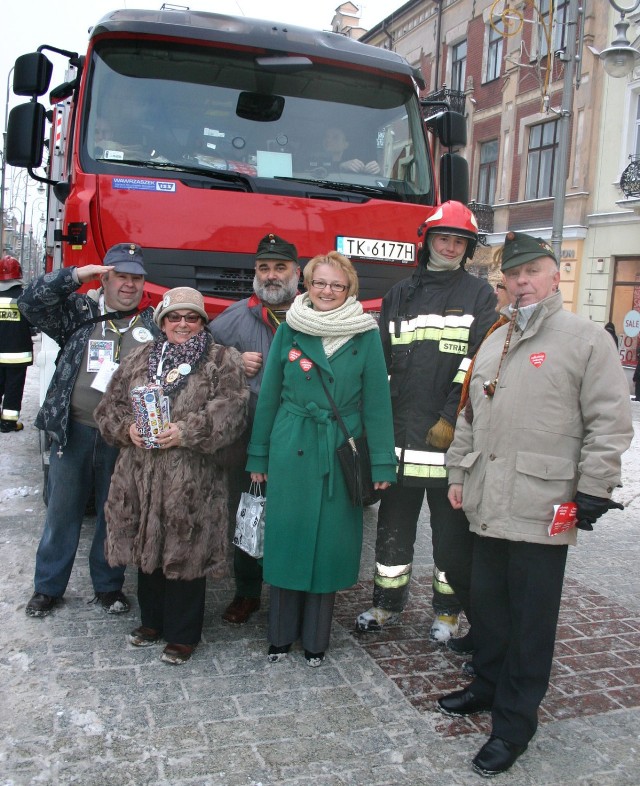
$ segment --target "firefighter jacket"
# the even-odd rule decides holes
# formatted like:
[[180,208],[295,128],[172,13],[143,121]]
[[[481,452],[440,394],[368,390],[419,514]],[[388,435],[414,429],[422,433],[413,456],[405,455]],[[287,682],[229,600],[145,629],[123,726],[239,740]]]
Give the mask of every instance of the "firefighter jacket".
[[406,486],[431,487],[447,487],[447,475],[444,450],[438,450],[427,443],[426,434],[441,417],[454,426],[464,376],[473,356],[496,317],[496,297],[489,284],[460,268],[453,271],[430,272],[422,264],[412,277],[396,284],[383,299],[380,320],[380,329],[390,381],[399,482]]
[[17,299],[22,294],[22,286],[17,284],[4,291],[0,292],[0,364],[14,367],[31,365],[33,361],[33,348],[30,325],[28,321],[22,316],[18,308]]
[[[61,346],[61,351],[43,404],[35,420],[36,427],[45,431],[63,447],[66,445],[72,392],[82,363],[84,349],[92,334],[95,325],[90,321],[101,314],[98,299],[88,295],[75,293],[81,285],[74,280],[72,268],[64,268],[58,271],[45,274],[30,283],[18,300],[19,309],[23,315]],[[153,321],[153,309],[149,306],[140,311],[141,324],[155,337],[160,332]],[[144,293],[140,308],[148,302],[148,296]]]

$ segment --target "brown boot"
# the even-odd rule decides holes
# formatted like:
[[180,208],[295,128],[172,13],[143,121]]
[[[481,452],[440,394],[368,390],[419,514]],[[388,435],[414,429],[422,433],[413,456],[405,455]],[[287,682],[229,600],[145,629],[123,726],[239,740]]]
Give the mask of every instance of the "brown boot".
[[235,597],[222,615],[222,619],[226,622],[233,624],[245,624],[251,615],[260,608],[260,598]]

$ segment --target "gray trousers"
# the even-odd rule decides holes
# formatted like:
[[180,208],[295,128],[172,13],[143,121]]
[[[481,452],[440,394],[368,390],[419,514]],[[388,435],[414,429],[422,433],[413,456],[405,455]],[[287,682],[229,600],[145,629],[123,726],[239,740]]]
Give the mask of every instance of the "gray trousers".
[[302,647],[309,652],[317,653],[326,651],[329,644],[333,611],[335,600],[335,593],[310,593],[271,586],[268,631],[268,640],[270,644],[281,647],[301,639]]

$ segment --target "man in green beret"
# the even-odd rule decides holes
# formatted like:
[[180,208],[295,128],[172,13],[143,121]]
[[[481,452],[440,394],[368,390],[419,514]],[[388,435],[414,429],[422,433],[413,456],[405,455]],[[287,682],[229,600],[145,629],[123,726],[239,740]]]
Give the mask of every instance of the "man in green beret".
[[[475,534],[471,584],[471,604],[475,651],[472,659],[475,676],[469,685],[438,700],[438,710],[450,716],[465,716],[487,711],[493,715],[491,736],[473,760],[472,767],[484,777],[507,771],[527,747],[537,728],[538,708],[548,688],[568,547],[577,542],[577,529],[592,530],[597,519],[610,509],[623,507],[610,499],[621,478],[621,457],[633,437],[628,387],[615,347],[600,325],[563,309],[558,263],[545,241],[520,232],[508,232],[502,252],[501,267],[511,304],[501,312],[510,320],[489,336],[478,352],[468,388],[473,417],[459,416],[447,459],[449,471],[449,500],[454,508],[463,509]],[[571,503],[564,524],[560,520],[565,503]]]

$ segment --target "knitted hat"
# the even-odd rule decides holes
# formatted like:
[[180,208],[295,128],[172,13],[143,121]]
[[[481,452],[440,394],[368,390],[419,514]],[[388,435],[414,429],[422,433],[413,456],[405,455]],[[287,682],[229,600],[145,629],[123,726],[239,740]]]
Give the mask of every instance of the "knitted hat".
[[501,270],[504,271],[513,268],[542,257],[551,257],[558,264],[554,253],[550,246],[542,239],[524,233],[509,231],[506,236],[502,256]]
[[103,262],[104,265],[113,266],[115,271],[121,273],[128,273],[134,275],[141,275],[146,276],[146,271],[144,267],[142,251],[141,247],[132,243],[122,243],[112,246],[106,253]]
[[156,324],[159,328],[163,319],[167,313],[177,310],[193,311],[199,314],[206,321],[208,321],[208,316],[204,306],[204,301],[202,296],[197,290],[187,287],[177,287],[166,292],[163,297],[162,301],[156,306],[153,319]]
[[274,259],[291,261],[298,264],[298,256],[296,247],[292,244],[274,234],[267,234],[259,243],[256,255],[256,259]]

